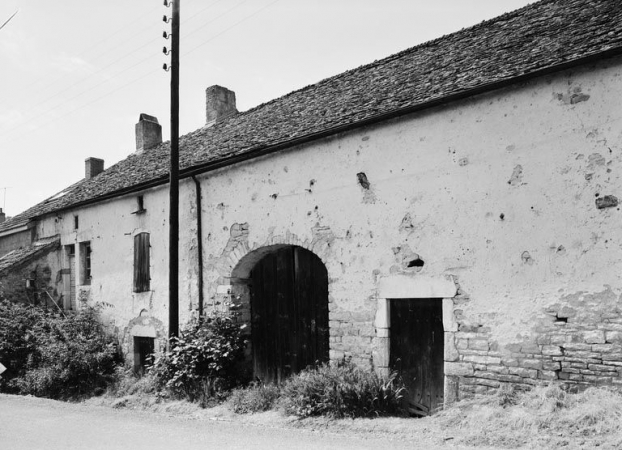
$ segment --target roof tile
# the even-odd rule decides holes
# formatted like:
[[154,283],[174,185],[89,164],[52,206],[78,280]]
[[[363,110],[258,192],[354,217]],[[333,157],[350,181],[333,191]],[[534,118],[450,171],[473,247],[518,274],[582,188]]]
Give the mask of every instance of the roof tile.
[[[289,142],[293,139],[311,135],[401,109],[410,108],[486,86],[601,53],[610,49],[622,49],[622,4],[617,0],[541,0],[518,10],[449,35],[425,43],[388,57],[321,81],[232,117],[210,127],[204,127],[180,138],[180,166],[181,170]],[[168,172],[169,142],[138,155],[132,154],[96,177],[76,183],[64,197],[45,201],[0,225],[0,231],[32,218],[158,179],[165,180]]]

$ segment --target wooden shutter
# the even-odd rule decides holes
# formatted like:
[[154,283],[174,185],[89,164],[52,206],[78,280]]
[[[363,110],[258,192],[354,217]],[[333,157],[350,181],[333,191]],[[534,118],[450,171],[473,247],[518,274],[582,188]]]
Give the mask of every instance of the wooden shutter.
[[134,236],[134,292],[142,292],[150,290],[150,252],[149,233],[140,233]]

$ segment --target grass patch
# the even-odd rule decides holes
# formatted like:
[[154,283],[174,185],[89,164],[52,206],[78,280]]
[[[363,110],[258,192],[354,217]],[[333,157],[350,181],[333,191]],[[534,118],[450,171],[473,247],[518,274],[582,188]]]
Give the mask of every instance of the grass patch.
[[571,393],[557,385],[553,385],[546,387],[537,387],[530,391],[517,391],[510,387],[500,390],[495,394],[459,402],[435,416],[446,431],[455,430],[460,443],[475,446],[491,446],[497,448],[514,448],[524,446],[534,446],[538,448],[550,448],[563,447],[573,444],[581,447],[622,448],[622,394],[610,389],[592,387],[578,393]]

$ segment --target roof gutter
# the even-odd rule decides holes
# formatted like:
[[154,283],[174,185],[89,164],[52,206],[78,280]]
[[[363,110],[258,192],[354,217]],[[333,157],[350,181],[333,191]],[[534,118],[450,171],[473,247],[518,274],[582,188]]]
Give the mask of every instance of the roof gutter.
[[[309,134],[272,145],[261,145],[246,151],[244,153],[201,164],[180,170],[179,179],[191,177],[202,173],[216,170],[280,151],[292,147],[297,146],[362,127],[371,125],[435,107],[520,83],[531,79],[616,56],[622,55],[622,46],[612,48],[574,60],[550,66],[520,75],[489,83],[410,106],[393,110],[370,117]],[[54,210],[59,211],[68,210],[124,195],[167,184],[169,179],[168,174],[152,180],[105,194],[97,197]]]

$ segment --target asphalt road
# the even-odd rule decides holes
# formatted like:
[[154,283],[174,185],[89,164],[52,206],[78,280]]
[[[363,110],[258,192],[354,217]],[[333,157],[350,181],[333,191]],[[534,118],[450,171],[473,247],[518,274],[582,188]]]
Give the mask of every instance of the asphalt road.
[[220,450],[239,449],[366,449],[386,450],[406,448],[432,450],[429,446],[374,438],[370,439],[354,435],[329,434],[305,430],[262,427],[222,421],[187,419],[140,411],[122,410],[79,404],[71,404],[38,398],[0,395],[0,450],[66,450],[129,449],[134,450],[181,449],[185,450],[200,449],[216,449]]

